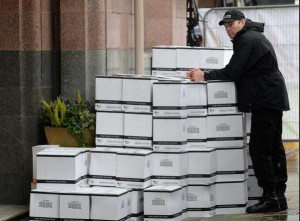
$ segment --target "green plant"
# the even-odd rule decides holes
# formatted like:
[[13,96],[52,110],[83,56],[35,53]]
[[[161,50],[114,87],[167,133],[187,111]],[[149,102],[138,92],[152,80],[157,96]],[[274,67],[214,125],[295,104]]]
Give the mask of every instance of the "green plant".
[[42,106],[41,107],[41,114],[40,121],[44,126],[57,127],[63,127],[67,128],[69,133],[79,138],[79,146],[85,146],[84,141],[84,130],[87,129],[95,130],[95,114],[88,102],[83,100],[79,90],[78,89],[77,95],[75,100],[69,99],[65,97],[61,96],[57,97],[55,100],[47,102],[46,100],[42,99],[41,102]]

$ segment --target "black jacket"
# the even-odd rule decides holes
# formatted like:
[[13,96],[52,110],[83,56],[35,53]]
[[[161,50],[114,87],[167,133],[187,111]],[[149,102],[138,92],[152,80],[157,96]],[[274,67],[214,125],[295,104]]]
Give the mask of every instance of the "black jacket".
[[252,110],[263,108],[267,108],[286,111],[290,109],[289,106],[288,96],[284,79],[278,68],[277,59],[273,47],[267,38],[262,33],[264,30],[264,24],[251,21],[250,19],[247,19],[245,26],[240,32],[238,32],[232,41],[233,45],[233,55],[225,68],[211,71],[209,73],[205,73],[205,80],[231,80],[236,83],[238,99],[238,106],[241,112],[249,112]]

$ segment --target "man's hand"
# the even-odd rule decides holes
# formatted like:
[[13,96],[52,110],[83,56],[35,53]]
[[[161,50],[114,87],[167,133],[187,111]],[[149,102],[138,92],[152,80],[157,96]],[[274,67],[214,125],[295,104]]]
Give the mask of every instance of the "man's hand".
[[204,74],[204,72],[202,70],[198,69],[191,69],[191,70],[187,72],[186,76],[192,81],[205,81]]

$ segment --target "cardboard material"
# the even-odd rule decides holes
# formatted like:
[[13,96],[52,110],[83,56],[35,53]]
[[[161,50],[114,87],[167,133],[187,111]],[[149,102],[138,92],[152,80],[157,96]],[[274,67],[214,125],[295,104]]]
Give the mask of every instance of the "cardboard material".
[[227,148],[216,148],[215,152],[216,152],[217,175],[216,178],[217,182],[238,181],[242,181],[248,178],[248,168],[246,156],[246,148],[231,148],[225,147]]
[[118,187],[136,189],[142,189],[146,188],[151,185],[152,163],[152,150],[132,149],[125,149],[117,153],[117,181],[116,186]]
[[217,167],[216,151],[212,148],[200,148],[202,149],[194,150],[189,150],[188,153],[188,184],[191,185],[205,184],[206,185],[214,183],[216,180],[216,169],[217,171],[216,165]]
[[91,158],[89,170],[89,185],[110,186],[116,186],[116,178],[117,156],[117,152],[121,150],[118,148],[113,148],[109,147],[105,148],[104,147],[102,148],[92,148],[90,154],[91,154]]
[[124,126],[123,120],[124,122],[124,113],[122,112],[97,112],[96,115],[96,146],[111,146],[124,147],[123,142]]
[[152,47],[152,75],[156,76],[160,75],[165,76],[176,76],[177,59],[176,56],[176,46],[154,46],[156,47]]
[[177,53],[177,75],[176,73],[177,76],[186,77],[186,72],[193,68],[197,68],[200,67],[200,54],[199,47],[193,47],[183,46],[181,47],[177,47],[176,51]]
[[74,191],[62,192],[60,195],[60,204],[59,202],[60,209],[59,218],[63,220],[85,220],[90,218],[90,188],[81,188],[81,189]]
[[239,113],[237,106],[237,94],[236,90],[235,83],[230,81],[220,81],[215,80],[211,81],[208,81],[207,84],[208,114],[210,115],[221,114],[230,114]]
[[215,215],[216,195],[216,191],[214,183],[213,185],[188,185],[187,188],[187,205],[188,217],[192,218],[201,217],[210,217],[214,215]]
[[187,85],[187,116],[206,116],[208,112],[207,107],[207,87],[206,82],[189,82]]
[[222,147],[235,147],[239,148],[246,145],[246,136],[244,128],[244,119],[243,114],[233,114],[229,115],[207,115],[207,147],[217,148]]
[[121,76],[102,76],[98,75],[97,77],[96,75],[95,92],[95,110],[98,111],[121,111],[122,105],[122,93],[123,77]]
[[186,92],[187,84],[179,81],[160,81],[153,84],[153,117],[156,118],[160,117],[161,118],[171,117],[186,118],[187,116],[187,107]]
[[187,133],[186,129],[187,119],[185,118],[181,119],[181,118],[168,119],[154,118],[153,121],[153,151],[158,152],[181,152],[186,150],[187,144]]
[[255,175],[250,175],[252,176],[249,176],[247,181],[248,181],[247,183],[248,187],[247,185],[248,191],[248,200],[249,198],[252,199],[256,199],[261,198],[263,193],[263,189],[262,188],[258,186],[257,179]]
[[216,215],[227,214],[241,214],[246,212],[246,208],[248,199],[247,186],[247,181],[245,180],[246,181],[228,182],[217,182],[216,185]]
[[37,171],[36,164],[37,164],[36,161],[36,154],[41,151],[48,148],[55,147],[59,147],[59,145],[36,145],[38,146],[33,146],[32,149],[32,156],[33,172],[33,179],[32,183],[35,184],[36,184],[37,180],[37,173],[36,169]]
[[89,195],[91,195],[91,206],[90,219],[95,220],[108,220],[117,221],[123,219],[125,220],[128,214],[127,201],[127,196],[128,190],[122,188],[104,187],[98,187],[93,189],[93,192]]
[[200,116],[194,117],[191,116],[187,118],[187,146],[188,150],[196,150],[200,148],[205,148],[207,143],[207,130],[206,132],[207,125],[207,121],[206,116]]
[[144,190],[144,219],[147,220],[176,220],[181,219],[182,207],[182,187],[178,186],[153,186]]
[[203,69],[219,69],[223,68],[228,64],[233,53],[233,52],[232,48],[228,48],[222,47],[224,48],[218,47],[220,48],[201,48],[200,53],[200,67]]
[[30,194],[29,216],[29,220],[58,220],[59,218],[59,197],[60,199],[59,191],[50,190],[46,190],[40,191],[42,190],[32,190]]
[[153,127],[152,113],[124,113],[124,146],[127,147],[132,147],[147,148],[152,149],[152,125]]
[[157,82],[157,78],[153,77],[135,76],[136,77],[123,78],[123,82],[122,103],[122,110],[126,112],[136,112],[140,113],[141,112],[152,113],[152,86],[153,82]]
[[188,160],[188,156],[187,152],[177,152],[173,153],[167,152],[153,152],[153,164],[152,181],[152,185],[178,185],[182,186],[187,185],[187,174]]
[[37,154],[37,189],[53,189],[51,190],[59,189],[74,189],[79,188],[82,183],[83,178],[82,175],[82,155],[80,150],[60,150],[56,151],[42,151]]

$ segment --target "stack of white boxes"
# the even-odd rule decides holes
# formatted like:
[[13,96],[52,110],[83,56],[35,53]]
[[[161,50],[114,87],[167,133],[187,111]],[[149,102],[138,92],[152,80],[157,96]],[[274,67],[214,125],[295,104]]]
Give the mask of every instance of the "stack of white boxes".
[[156,46],[152,48],[152,75],[157,76],[168,76],[185,77],[187,71],[193,68],[201,68],[202,70],[206,70],[219,69],[224,67],[229,61],[234,51],[230,48],[212,48],[200,47],[178,46]]
[[[216,160],[217,164],[216,169],[216,214],[225,214],[244,213],[246,208],[248,199],[247,192],[247,184],[248,170],[246,152],[246,131],[244,114],[238,112],[237,105],[237,96],[234,83],[225,81],[207,81],[208,105],[207,128],[207,147],[216,149]],[[234,196],[231,192],[235,192]]]
[[248,205],[250,206],[255,204],[258,203],[262,196],[263,191],[261,187],[258,186],[257,179],[254,172],[253,167],[252,161],[250,156],[249,147],[250,136],[251,128],[251,118],[252,114],[250,113],[246,113],[246,118],[247,138],[247,150],[248,170],[248,175],[249,173],[248,180]]
[[[203,69],[216,69],[224,67],[232,54],[232,50],[183,47],[174,46],[170,47],[153,47],[152,76],[144,76],[140,77],[127,75],[96,76],[96,148],[66,150],[62,147],[60,151],[48,150],[37,153],[37,170],[38,190],[33,190],[31,194],[30,215],[32,220],[46,218],[69,219],[130,220],[182,220],[188,217],[208,217],[218,214],[244,213],[248,201],[247,188],[247,160],[245,119],[243,114],[237,111],[235,83],[227,81],[213,81],[197,83],[182,79],[190,68],[199,67]],[[249,198],[252,190],[248,183]],[[162,76],[176,76],[182,78],[171,78]],[[61,158],[64,163],[61,167]]]
[[[186,97],[187,89],[187,84],[180,80],[171,80],[169,81],[160,81],[153,84],[153,160],[152,185],[159,186],[156,188],[164,188],[161,186],[170,186],[167,188],[171,188],[175,186],[181,186],[182,188],[181,192],[182,196],[180,199],[186,199],[187,171],[188,164],[187,141],[187,101]],[[186,201],[173,202],[182,205],[180,218],[183,219],[187,217],[186,208]],[[159,215],[168,215],[166,214],[156,214]]]

